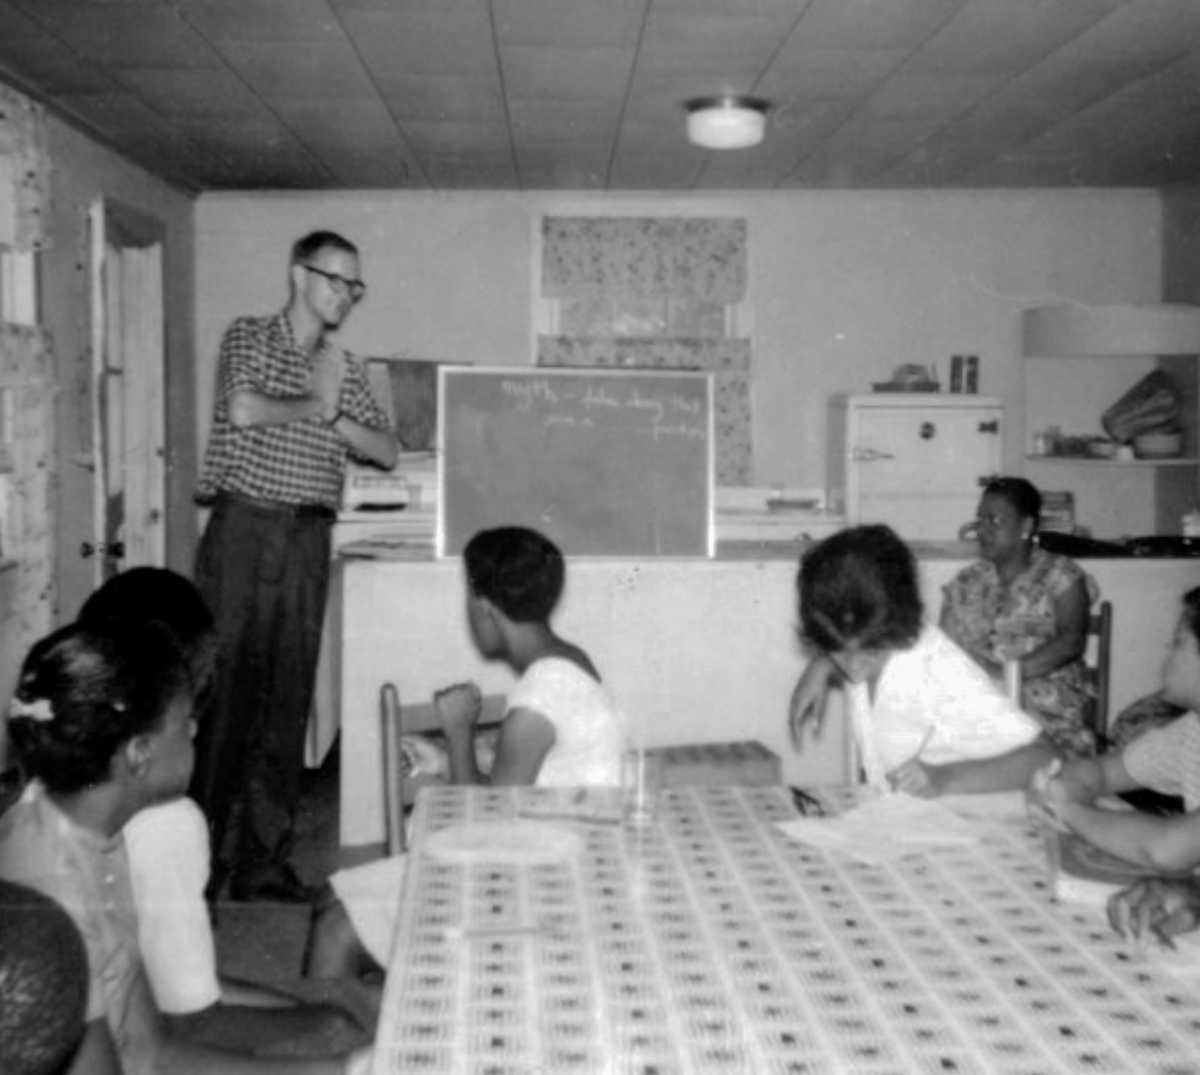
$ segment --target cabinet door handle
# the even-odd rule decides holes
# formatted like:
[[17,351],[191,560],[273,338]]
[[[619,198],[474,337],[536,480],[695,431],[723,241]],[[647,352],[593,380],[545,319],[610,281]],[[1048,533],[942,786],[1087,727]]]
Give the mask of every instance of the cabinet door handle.
[[853,448],[850,454],[850,458],[854,461],[866,462],[896,458],[893,454],[869,448]]
[[999,434],[999,420],[991,420],[978,423],[978,432],[983,433],[988,433]]

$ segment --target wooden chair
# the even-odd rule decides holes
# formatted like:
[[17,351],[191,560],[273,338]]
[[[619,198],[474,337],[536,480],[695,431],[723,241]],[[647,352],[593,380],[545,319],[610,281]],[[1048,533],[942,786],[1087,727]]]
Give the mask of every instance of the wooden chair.
[[1091,716],[1091,726],[1096,738],[1098,754],[1107,747],[1111,661],[1112,623],[1113,614],[1111,602],[1105,599],[1089,614],[1088,627],[1088,644],[1085,653],[1085,660],[1096,694]]
[[[1088,615],[1088,636],[1084,657],[1088,676],[1095,689],[1095,699],[1088,721],[1097,741],[1097,752],[1103,752],[1106,746],[1109,702],[1109,686],[1111,657],[1112,604],[1105,599]],[[1019,662],[1014,661],[1006,664],[1005,670],[1006,693],[1020,704],[1022,683]]]
[[[389,856],[406,851],[404,824],[405,807],[412,802],[413,790],[402,771],[401,740],[404,734],[421,734],[440,735],[442,724],[432,701],[402,707],[398,689],[394,683],[387,682],[380,689],[380,713],[383,749],[382,753],[386,849]],[[502,694],[484,695],[478,727],[495,724],[502,720],[506,711],[506,696]]]

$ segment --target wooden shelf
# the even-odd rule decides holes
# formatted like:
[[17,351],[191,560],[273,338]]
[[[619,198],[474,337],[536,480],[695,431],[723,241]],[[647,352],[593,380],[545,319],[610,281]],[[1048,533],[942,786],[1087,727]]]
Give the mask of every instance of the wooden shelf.
[[1027,453],[1025,459],[1041,463],[1093,467],[1128,468],[1165,467],[1200,466],[1200,458],[1188,457],[1176,457],[1157,459],[1137,459],[1125,461],[1099,457],[1056,455],[1040,455]]

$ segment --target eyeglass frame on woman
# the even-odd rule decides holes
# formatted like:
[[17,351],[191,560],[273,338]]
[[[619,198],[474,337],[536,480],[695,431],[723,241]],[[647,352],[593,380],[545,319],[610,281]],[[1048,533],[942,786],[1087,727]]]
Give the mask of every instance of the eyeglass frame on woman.
[[354,302],[360,301],[366,293],[367,285],[364,281],[357,279],[351,279],[336,273],[328,271],[307,263],[301,263],[301,267],[326,279],[336,288],[342,290]]

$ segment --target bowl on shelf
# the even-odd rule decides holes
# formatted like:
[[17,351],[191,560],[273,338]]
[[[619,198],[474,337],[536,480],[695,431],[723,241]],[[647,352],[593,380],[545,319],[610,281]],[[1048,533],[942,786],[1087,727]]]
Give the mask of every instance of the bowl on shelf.
[[1178,457],[1182,454],[1183,438],[1180,432],[1148,433],[1138,435],[1134,438],[1133,445],[1135,455],[1141,459],[1165,459]]
[[1110,459],[1115,456],[1117,449],[1117,445],[1114,441],[1104,438],[1091,438],[1088,442],[1088,452],[1092,457]]

